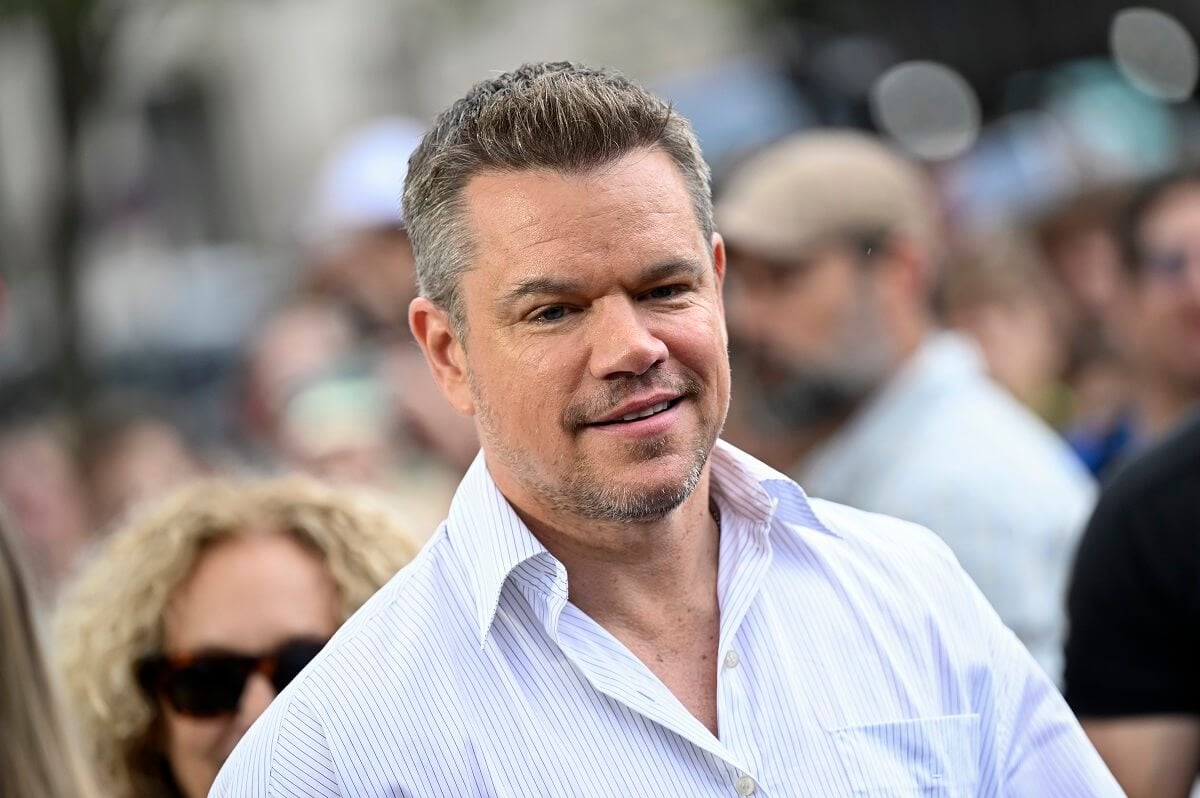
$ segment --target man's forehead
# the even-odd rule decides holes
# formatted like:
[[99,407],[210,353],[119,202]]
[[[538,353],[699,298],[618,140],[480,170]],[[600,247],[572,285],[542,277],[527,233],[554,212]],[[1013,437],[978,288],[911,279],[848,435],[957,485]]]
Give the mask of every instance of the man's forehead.
[[690,212],[690,196],[681,174],[667,155],[659,150],[633,152],[613,162],[578,171],[563,171],[543,168],[505,171],[491,170],[475,175],[463,190],[468,212],[481,232],[518,236],[537,227],[570,226],[599,214],[627,213],[635,218],[642,212]]
[[752,246],[746,246],[737,241],[725,240],[727,257],[734,273],[742,271],[769,272],[783,274],[808,271],[822,264],[833,262],[853,249],[853,244],[844,238],[833,237],[796,249],[786,257],[766,252]]
[[1200,215],[1200,184],[1179,187],[1162,198],[1154,209],[1146,215],[1142,225],[1143,231],[1154,232],[1161,228],[1181,225],[1190,227]]

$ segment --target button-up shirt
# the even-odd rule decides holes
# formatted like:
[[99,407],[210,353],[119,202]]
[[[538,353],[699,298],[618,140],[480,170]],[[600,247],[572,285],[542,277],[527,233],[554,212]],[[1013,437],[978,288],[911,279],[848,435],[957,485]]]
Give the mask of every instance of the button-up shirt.
[[796,473],[810,494],[863,509],[895,516],[927,527],[942,538],[1002,618],[1055,680],[1061,676],[1066,580],[1077,543],[1095,501],[1095,484],[1078,458],[1048,426],[987,377],[979,349],[968,339],[952,332],[932,335],[893,379],[825,445],[811,455]]
[[721,442],[711,456],[711,494],[722,514],[719,551],[718,734],[712,734],[628,648],[570,602],[567,572],[520,520],[490,477],[482,455],[463,479],[446,522],[418,557],[351,618],[313,663],[283,692],[244,738],[218,778],[213,795],[234,798],[265,796],[753,796],[930,795],[963,796],[1115,796],[1121,793],[1050,681],[987,604],[940,539],[914,525],[807,498],[794,482]]

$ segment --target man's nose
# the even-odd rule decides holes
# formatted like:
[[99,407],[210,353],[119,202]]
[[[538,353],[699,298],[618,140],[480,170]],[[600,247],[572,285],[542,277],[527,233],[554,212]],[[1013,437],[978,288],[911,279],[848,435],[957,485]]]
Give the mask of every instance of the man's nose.
[[644,374],[657,364],[665,362],[669,356],[668,348],[649,326],[635,299],[622,297],[607,300],[594,306],[594,324],[591,334],[591,372],[598,379]]

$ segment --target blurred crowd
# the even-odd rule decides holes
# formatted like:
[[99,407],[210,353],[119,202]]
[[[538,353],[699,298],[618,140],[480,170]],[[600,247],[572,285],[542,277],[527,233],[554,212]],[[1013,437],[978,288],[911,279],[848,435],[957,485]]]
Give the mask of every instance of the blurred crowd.
[[[1028,218],[966,228],[952,224],[933,177],[881,143],[838,130],[766,162],[730,166],[716,199],[733,257],[727,294],[732,353],[740,379],[726,436],[786,473],[801,475],[836,431],[936,336],[955,344],[1019,405],[1054,430],[1092,478],[1103,480],[1177,423],[1200,391],[1199,310],[1188,242],[1200,231],[1200,176],[1174,171],[1153,180],[1092,187]],[[0,496],[23,532],[38,588],[50,598],[84,552],[134,504],[206,475],[297,472],[378,489],[399,507],[419,536],[432,534],[477,446],[472,421],[456,415],[441,398],[407,326],[407,305],[416,293],[412,254],[400,217],[398,191],[421,128],[409,120],[385,118],[357,131],[332,154],[309,201],[294,283],[257,319],[216,389],[217,410],[202,409],[178,382],[146,386],[114,376],[80,414],[50,396],[7,402],[0,423]],[[871,262],[901,258],[908,271],[851,270],[840,247],[848,235]],[[866,441],[879,460],[881,446],[901,446],[882,428]],[[767,170],[775,182],[740,191],[754,170]],[[896,228],[914,231],[902,253],[887,238]],[[820,494],[824,480],[810,474],[804,482]]]
[[[1200,175],[1182,158],[1152,174],[1093,181],[1020,214],[967,213],[955,205],[953,177],[872,134],[829,128],[804,131],[717,163],[716,222],[729,247],[726,312],[735,385],[725,437],[819,496],[923,524],[943,537],[1008,625],[1061,686],[1130,795],[1186,795],[1200,762],[1200,723],[1157,729],[1152,744],[1114,719],[1200,714],[1190,668],[1200,648],[1196,622],[1197,524],[1192,411],[1200,404]],[[57,795],[203,795],[242,732],[350,613],[417,552],[445,515],[455,487],[477,452],[474,424],[446,405],[408,329],[407,308],[418,289],[399,202],[408,159],[424,128],[409,119],[385,118],[364,125],[329,152],[297,226],[288,284],[253,323],[218,378],[189,383],[186,351],[168,355],[173,381],[110,378],[82,409],[42,395],[5,402],[0,420],[0,668],[62,693],[63,708],[35,707],[22,719],[17,695],[0,698],[0,733],[0,783],[56,785]],[[55,630],[50,662],[39,661],[34,631],[16,620],[29,609]],[[77,726],[79,748],[39,773],[37,749],[71,752]],[[1178,494],[1164,510],[1155,503],[1166,490]]]
[[[800,481],[810,493],[925,524],[943,536],[1004,619],[1056,679],[1063,677],[1064,597],[1076,548],[1102,485],[1179,426],[1200,396],[1200,174],[1175,170],[1146,183],[1090,191],[1021,224],[967,232],[949,226],[930,175],[883,141],[863,133],[831,129],[801,133],[750,156],[732,170],[716,199],[717,222],[729,248],[726,308],[736,385],[725,437]],[[233,433],[222,442],[195,440],[171,410],[170,396],[112,395],[81,419],[45,412],[8,419],[0,436],[0,498],[29,565],[39,606],[55,606],[68,698],[96,751],[101,775],[117,795],[203,795],[233,744],[273,694],[357,606],[432,535],[477,447],[470,419],[456,416],[442,400],[407,329],[405,308],[416,293],[412,254],[398,212],[398,188],[421,130],[410,123],[388,119],[367,127],[332,157],[315,192],[301,278],[247,340],[227,397]],[[255,673],[264,677],[251,701],[246,684]],[[320,482],[269,479],[292,472]]]
[[219,387],[217,421],[198,433],[193,399],[169,381],[157,387],[114,385],[81,413],[73,416],[52,402],[19,404],[0,430],[0,497],[24,533],[38,588],[49,598],[85,551],[131,506],[205,476],[302,472],[331,481],[377,488],[406,517],[414,533],[427,538],[445,514],[455,483],[477,451],[473,426],[442,401],[407,327],[407,308],[416,291],[411,250],[399,219],[399,196],[409,156],[422,131],[406,121],[384,120],[358,133],[331,161],[316,187],[301,249],[303,266],[297,280],[255,324]]

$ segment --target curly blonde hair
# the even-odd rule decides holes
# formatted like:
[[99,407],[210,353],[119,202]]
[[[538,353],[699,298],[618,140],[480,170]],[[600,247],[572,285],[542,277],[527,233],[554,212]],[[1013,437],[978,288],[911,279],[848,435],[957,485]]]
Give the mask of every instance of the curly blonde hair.
[[396,523],[395,511],[371,494],[340,487],[335,489],[301,476],[257,481],[213,480],[190,485],[141,507],[115,533],[65,595],[55,618],[56,654],[68,697],[91,747],[96,768],[112,798],[180,795],[157,741],[160,721],[158,707],[139,687],[134,672],[140,658],[161,652],[164,614],[175,590],[185,581],[205,548],[220,539],[283,529],[323,558],[338,590],[343,621],[416,554],[418,546]]

